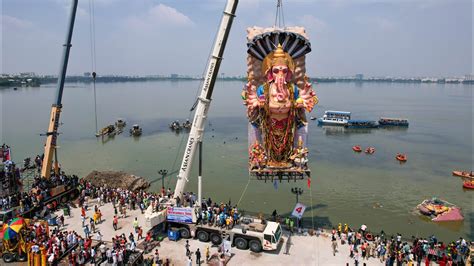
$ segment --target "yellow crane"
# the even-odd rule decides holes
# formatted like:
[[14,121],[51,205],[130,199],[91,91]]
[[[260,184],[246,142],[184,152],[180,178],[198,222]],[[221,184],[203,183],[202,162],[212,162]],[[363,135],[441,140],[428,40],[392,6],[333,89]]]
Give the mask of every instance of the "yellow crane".
[[46,140],[44,156],[41,172],[41,176],[48,179],[50,178],[52,165],[53,156],[55,156],[55,163],[54,168],[56,174],[59,174],[59,166],[57,158],[57,141],[59,121],[62,105],[62,97],[67,68],[72,37],[78,1],[79,0],[72,0],[72,2],[67,33],[62,55],[61,66],[58,78],[57,87],[56,99],[52,105],[51,114],[49,122],[48,130],[46,134]]

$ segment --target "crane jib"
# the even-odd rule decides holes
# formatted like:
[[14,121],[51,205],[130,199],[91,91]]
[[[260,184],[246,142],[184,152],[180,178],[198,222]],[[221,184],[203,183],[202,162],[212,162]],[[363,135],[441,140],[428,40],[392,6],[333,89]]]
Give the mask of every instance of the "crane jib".
[[194,143],[195,142],[193,137],[190,137],[188,143],[185,153],[185,155],[181,169],[184,173],[187,170],[190,156],[191,156],[192,148],[192,146]]
[[213,61],[212,61],[209,66],[209,70],[207,75],[206,78],[203,88],[203,95],[207,94],[207,92],[210,86],[210,82],[211,83],[214,71],[215,62]]

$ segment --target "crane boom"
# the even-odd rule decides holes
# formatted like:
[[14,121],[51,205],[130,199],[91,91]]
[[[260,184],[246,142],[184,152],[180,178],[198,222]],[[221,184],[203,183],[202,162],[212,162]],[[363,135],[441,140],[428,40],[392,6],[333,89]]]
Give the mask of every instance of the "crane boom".
[[237,6],[239,0],[228,0],[222,17],[213,48],[212,53],[210,56],[201,89],[201,93],[197,100],[197,105],[191,129],[185,149],[182,162],[180,167],[174,194],[174,198],[178,197],[182,198],[185,186],[189,179],[190,171],[198,142],[202,141],[206,119],[210,104],[213,90],[226,44]]
[[[66,43],[65,41],[61,62],[61,66],[58,77],[56,99],[52,105],[51,114],[47,133],[46,134],[46,140],[44,156],[41,172],[41,176],[49,179],[51,174],[52,161],[53,157],[56,152],[56,144],[58,132],[59,121],[62,105],[62,96],[69,56],[69,52],[71,47],[71,42],[77,8],[78,0],[72,0],[68,29],[66,36]],[[56,159],[55,164],[55,169],[58,170],[58,163]]]

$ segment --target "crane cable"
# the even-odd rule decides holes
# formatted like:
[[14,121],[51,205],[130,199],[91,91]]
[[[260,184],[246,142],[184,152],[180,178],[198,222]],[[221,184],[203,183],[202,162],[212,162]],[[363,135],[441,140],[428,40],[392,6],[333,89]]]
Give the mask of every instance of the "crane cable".
[[90,26],[89,30],[90,34],[90,39],[91,61],[92,77],[94,96],[94,106],[95,126],[95,133],[98,133],[98,124],[97,111],[96,90],[96,52],[95,31],[95,16],[94,5],[93,0],[89,0],[89,14]]
[[238,202],[236,206],[239,206],[240,203],[243,198],[244,195],[249,185],[251,178],[249,174],[249,178],[247,183],[242,193]]

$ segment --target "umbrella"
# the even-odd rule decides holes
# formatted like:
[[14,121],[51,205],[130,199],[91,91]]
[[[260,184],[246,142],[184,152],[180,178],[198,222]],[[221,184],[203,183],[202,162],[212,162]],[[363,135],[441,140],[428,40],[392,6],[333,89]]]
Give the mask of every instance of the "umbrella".
[[7,225],[8,224],[4,224],[2,229],[0,233],[0,238],[4,239],[5,240],[9,240],[15,238],[16,236],[24,225],[24,220],[21,218],[15,218]]
[[17,233],[19,232],[24,225],[24,223],[25,223],[23,218],[15,218],[8,224],[9,228],[10,228]]
[[2,229],[1,235],[2,239],[7,240],[14,239],[18,233],[13,230],[7,225],[5,224]]

